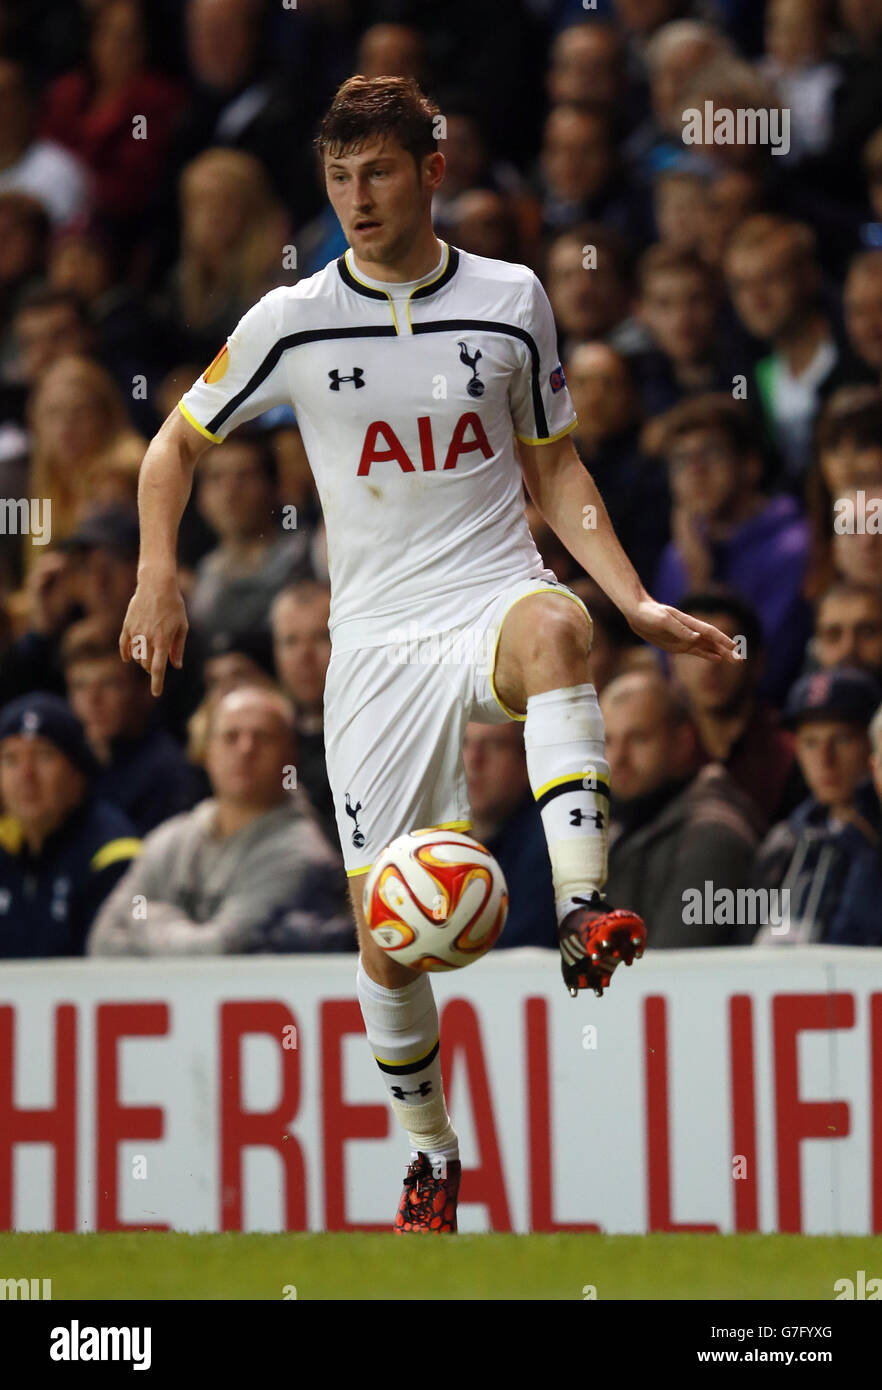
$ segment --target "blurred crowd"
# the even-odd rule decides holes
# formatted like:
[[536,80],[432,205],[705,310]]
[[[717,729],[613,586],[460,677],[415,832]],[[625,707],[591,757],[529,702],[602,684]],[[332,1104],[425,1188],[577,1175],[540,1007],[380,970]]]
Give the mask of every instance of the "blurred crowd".
[[[812,942],[882,944],[882,0],[381,0],[0,0],[0,957],[356,949],[324,756],[321,701],[330,652],[328,570],[321,513],[293,409],[272,410],[204,455],[181,527],[179,568],[191,624],[185,663],[155,702],[143,670],[120,660],[117,641],[138,568],[137,473],[147,442],[247,309],[268,289],[308,276],[345,250],[311,143],[337,85],[350,74],[414,76],[441,107],[447,174],[434,208],[437,234],[463,250],[532,266],[549,292],[578,423],[574,440],[637,570],[655,598],[717,624],[744,648],[738,665],[663,655],[641,643],[524,497],[543,560],[585,600],[595,622],[592,676],[601,699],[613,785],[608,898],[647,917],[650,948]],[[498,855],[513,903],[500,947],[556,945],[553,892],[542,827],[527,779],[522,725],[468,727],[464,747],[475,834]],[[787,112],[786,142],[726,142],[683,140],[684,111]]]

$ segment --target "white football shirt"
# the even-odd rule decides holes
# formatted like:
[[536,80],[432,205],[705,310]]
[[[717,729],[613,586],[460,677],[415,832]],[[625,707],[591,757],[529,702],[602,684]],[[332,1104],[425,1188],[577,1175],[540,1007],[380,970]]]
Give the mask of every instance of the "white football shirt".
[[462,252],[443,243],[441,261],[433,272],[409,286],[364,279],[354,268],[351,251],[299,284],[270,291],[245,314],[218,355],[178,404],[188,421],[215,442],[221,442],[235,427],[282,402],[293,406],[317,487],[326,527],[332,600],[330,626],[334,649],[343,651],[395,642],[404,624],[415,620],[423,631],[441,631],[460,625],[511,582],[545,572],[525,518],[521,474],[513,435],[530,444],[550,442],[573,430],[577,422],[558,358],[553,314],[542,286],[529,268]]

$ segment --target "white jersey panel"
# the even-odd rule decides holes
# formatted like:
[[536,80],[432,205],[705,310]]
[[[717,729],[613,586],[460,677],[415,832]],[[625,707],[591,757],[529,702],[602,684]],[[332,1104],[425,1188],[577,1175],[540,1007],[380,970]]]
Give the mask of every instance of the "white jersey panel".
[[529,443],[547,442],[573,429],[576,419],[557,356],[553,315],[542,287],[530,269],[449,249],[443,269],[394,306],[389,295],[360,280],[344,258],[294,287],[273,290],[246,314],[226,344],[227,362],[219,376],[215,363],[184,396],[180,407],[199,429],[222,440],[232,427],[283,401],[293,405],[313,472],[326,525],[332,594],[331,633],[336,650],[390,643],[404,623],[416,621],[425,631],[456,627],[512,581],[541,575],[544,567],[526,522],[515,434]]

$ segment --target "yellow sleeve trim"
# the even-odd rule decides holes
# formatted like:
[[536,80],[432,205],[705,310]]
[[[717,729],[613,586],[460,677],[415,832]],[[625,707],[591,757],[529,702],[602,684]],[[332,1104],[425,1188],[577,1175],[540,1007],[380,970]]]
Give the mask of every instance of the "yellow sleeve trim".
[[224,442],[223,437],[211,433],[198,422],[187,408],[182,401],[178,401],[178,408],[186,420],[202,435],[214,443],[220,443]]
[[530,445],[539,445],[548,444],[556,441],[571,433],[578,423],[578,417],[574,417],[571,423],[564,428],[553,435],[541,438],[531,438],[516,433],[516,436],[519,441]]
[[108,842],[94,854],[90,862],[90,869],[97,872],[123,859],[132,859],[140,854],[142,846],[141,840],[134,837],[122,837]]

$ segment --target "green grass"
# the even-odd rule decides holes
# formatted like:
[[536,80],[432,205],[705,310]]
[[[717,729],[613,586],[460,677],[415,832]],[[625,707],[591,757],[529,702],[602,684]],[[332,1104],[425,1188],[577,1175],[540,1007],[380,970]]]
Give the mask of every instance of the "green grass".
[[296,1285],[298,1299],[582,1299],[584,1285],[595,1285],[598,1299],[833,1299],[835,1280],[864,1269],[869,1277],[882,1277],[882,1237],[660,1234],[646,1236],[560,1235],[480,1235],[435,1238],[369,1234],[223,1234],[135,1233],[105,1234],[1,1233],[0,1238],[0,1277],[52,1278],[52,1299],[282,1299],[284,1285]]

